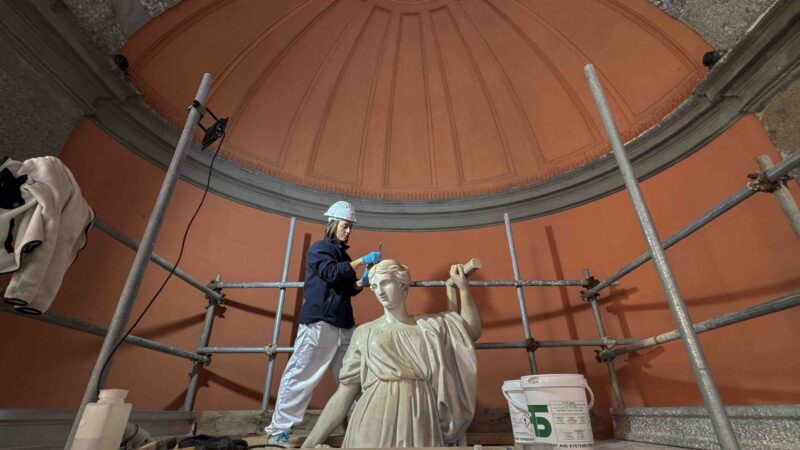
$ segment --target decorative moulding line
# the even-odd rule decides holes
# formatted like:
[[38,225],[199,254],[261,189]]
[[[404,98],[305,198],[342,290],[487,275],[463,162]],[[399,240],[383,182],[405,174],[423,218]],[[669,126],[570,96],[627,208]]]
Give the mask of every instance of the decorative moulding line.
[[[500,224],[506,211],[515,220],[538,217],[584,204],[621,190],[624,186],[613,159],[607,155],[576,169],[537,183],[486,195],[444,200],[389,200],[367,199],[306,187],[250,170],[233,162],[222,160],[216,163],[210,190],[221,196],[265,211],[320,222],[321,214],[329,204],[339,199],[351,201],[359,211],[359,224],[362,228],[381,230],[444,230]],[[696,87],[692,95],[661,122],[625,145],[640,180],[654,175],[701,148],[748,112],[758,111],[769,98],[790,83],[800,73],[800,2],[780,0],[765,14],[757,25]],[[136,154],[161,167],[168,165],[179,134],[135,95],[120,100],[119,92],[130,92],[130,88],[109,73],[105,73],[90,49],[84,46],[80,30],[60,16],[69,11],[48,11],[47,15],[32,7],[18,7],[15,14],[3,18],[3,24],[14,21],[15,31],[22,34],[14,43],[20,54],[56,66],[44,74],[57,86],[66,86],[59,94],[74,98],[74,92],[69,92],[76,71],[93,74],[78,85],[92,84],[98,94],[92,103],[92,121]],[[211,154],[194,148],[189,154],[182,175],[184,180],[199,186],[204,186]],[[57,44],[37,37],[43,34],[63,36]],[[13,0],[0,0],[0,8],[21,3]],[[113,94],[109,86],[112,82],[119,85]],[[74,48],[68,52],[61,48],[66,44]]]

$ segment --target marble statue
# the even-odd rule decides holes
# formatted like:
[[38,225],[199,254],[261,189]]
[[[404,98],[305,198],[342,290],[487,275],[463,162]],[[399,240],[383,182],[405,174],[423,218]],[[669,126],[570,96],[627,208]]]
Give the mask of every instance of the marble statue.
[[320,445],[344,419],[353,401],[361,393],[350,417],[342,447],[350,448],[407,447],[437,447],[456,444],[465,445],[466,431],[474,416],[477,385],[477,360],[473,343],[481,334],[480,320],[462,265],[452,265],[450,272],[452,281],[460,293],[460,310],[428,315],[410,315],[406,308],[410,277],[408,267],[388,258],[370,269],[369,280],[373,293],[384,308],[384,316],[356,328],[341,369],[339,387],[327,404],[303,447],[310,448]]

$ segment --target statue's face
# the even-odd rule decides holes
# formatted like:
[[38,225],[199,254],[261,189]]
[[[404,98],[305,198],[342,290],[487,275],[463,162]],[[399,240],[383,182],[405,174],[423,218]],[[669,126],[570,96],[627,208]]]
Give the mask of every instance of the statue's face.
[[393,309],[404,304],[408,287],[392,273],[385,274],[375,274],[371,279],[370,287],[378,300],[385,309]]

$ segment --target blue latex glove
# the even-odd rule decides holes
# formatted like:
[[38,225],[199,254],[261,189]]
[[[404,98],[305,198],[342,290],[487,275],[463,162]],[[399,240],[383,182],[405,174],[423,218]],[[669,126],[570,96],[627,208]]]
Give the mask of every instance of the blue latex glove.
[[381,253],[377,251],[373,251],[361,257],[362,262],[365,264],[375,264],[381,261]]
[[366,269],[363,274],[360,281],[361,281],[362,288],[363,287],[369,287],[369,269]]

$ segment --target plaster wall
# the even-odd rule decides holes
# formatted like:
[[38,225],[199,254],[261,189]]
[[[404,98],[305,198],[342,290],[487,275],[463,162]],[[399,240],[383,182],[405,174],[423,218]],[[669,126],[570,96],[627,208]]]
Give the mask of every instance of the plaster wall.
[[[796,259],[800,248],[773,199],[761,193],[666,252],[695,322],[772,299],[800,288]],[[600,278],[609,275],[646,249],[625,191],[586,205],[549,216],[512,224],[523,279],[579,278],[584,267]],[[4,344],[0,348],[0,408],[75,408],[79,402],[102,342],[97,338],[3,313],[0,322]],[[791,345],[800,338],[800,310],[791,310],[699,336],[724,401],[728,404],[800,403],[796,374],[800,372],[800,356]],[[661,235],[666,237],[741,187],[746,173],[754,170],[753,158],[764,151],[777,159],[774,148],[756,116],[746,116],[705,148],[641,185]],[[181,268],[202,281],[220,273],[225,281],[279,280],[289,219],[254,210],[210,194],[190,233]],[[137,157],[83,118],[60,155],[72,170],[98,216],[130,236],[141,238],[164,172]],[[512,271],[503,226],[456,231],[420,233],[354,231],[351,253],[355,258],[383,243],[383,253],[410,266],[414,280],[446,279],[449,264],[478,256],[484,263],[477,279],[511,279]],[[93,228],[87,246],[70,270],[51,311],[107,326],[135,253]],[[681,344],[677,341],[617,360],[616,364],[628,406],[681,406],[702,404]],[[128,397],[137,409],[178,409],[182,404],[191,363],[171,356],[125,345],[121,346],[107,386],[131,390]],[[653,268],[649,263],[630,274],[621,285],[600,296],[606,327],[611,337],[646,337],[675,328]],[[254,355],[216,355],[202,374],[195,410],[259,409],[267,358]],[[197,346],[206,302],[201,294],[178,280],[172,280],[133,334],[192,350]],[[590,310],[574,288],[526,288],[524,293],[535,339],[588,339],[598,337]],[[229,290],[225,309],[215,321],[210,346],[261,346],[270,339],[278,290]],[[606,367],[595,362],[593,349],[539,349],[537,359],[542,373],[577,372],[586,374],[597,398],[595,411],[608,429],[608,409],[613,402]],[[484,327],[482,342],[523,340],[518,307],[513,288],[474,288]],[[527,374],[527,358],[522,350],[479,351],[479,407],[504,407],[500,391],[501,381]],[[183,231],[203,191],[182,182],[178,185],[155,251],[169,260],[175,260]],[[298,222],[288,279],[301,280],[304,249],[322,234],[320,224]],[[412,289],[408,307],[415,313],[441,311],[446,303],[443,289]],[[291,344],[301,293],[289,290],[279,344]],[[132,317],[136,317],[167,274],[152,264],[146,275]],[[358,323],[377,318],[382,309],[368,291],[353,300]],[[311,406],[322,407],[335,388],[328,378],[316,392]],[[287,357],[278,357],[277,371],[281,374]],[[798,198],[797,185],[789,187]]]

